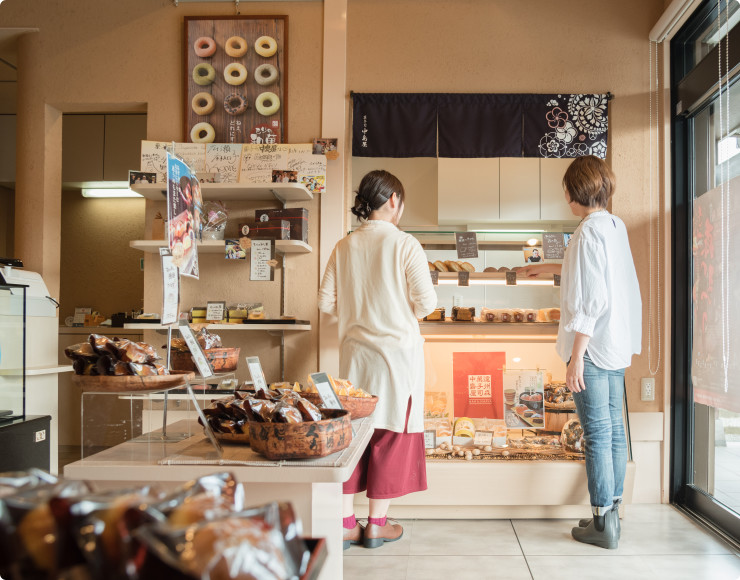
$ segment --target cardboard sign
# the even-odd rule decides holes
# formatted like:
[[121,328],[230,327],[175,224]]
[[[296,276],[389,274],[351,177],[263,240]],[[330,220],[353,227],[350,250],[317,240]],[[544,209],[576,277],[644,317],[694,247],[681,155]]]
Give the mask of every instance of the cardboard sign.
[[274,278],[274,271],[267,263],[274,258],[275,252],[275,244],[274,240],[252,240],[251,244],[250,265],[250,280],[255,281],[272,281]]
[[200,374],[205,378],[210,377],[214,375],[213,371],[205,356],[203,351],[187,321],[183,319],[179,319],[179,330],[189,349],[192,357]]
[[430,270],[430,275],[432,282],[433,286],[438,286],[439,282],[439,272],[436,270],[432,270],[431,272]]
[[344,409],[332,386],[327,374],[325,373],[314,373],[310,375],[323,402],[323,407],[331,409]]
[[163,303],[161,320],[161,324],[168,325],[177,323],[179,316],[180,288],[180,282],[179,271],[173,260],[171,252],[168,248],[159,248],[163,279]]
[[493,432],[489,431],[475,431],[473,444],[477,446],[483,446],[492,445],[493,441]]
[[267,390],[268,388],[262,367],[258,357],[247,357],[246,360],[249,373],[256,391],[261,390]]
[[474,232],[456,232],[455,237],[457,254],[457,258],[459,259],[478,258],[478,253],[477,234]]
[[517,272],[515,271],[507,271],[505,272],[506,276],[506,285],[517,285]]
[[470,272],[466,271],[461,271],[457,273],[458,275],[458,286],[469,286],[470,274]]
[[543,233],[542,236],[543,251],[545,259],[563,259],[566,246],[565,241],[565,234],[561,233]]
[[554,285],[556,287],[560,287],[561,283],[561,275],[557,274],[556,274],[553,275]]
[[432,449],[436,448],[436,430],[424,430],[424,443],[425,449]]
[[206,321],[211,322],[219,322],[225,318],[225,301],[216,302],[212,302],[208,301],[207,304],[206,317]]

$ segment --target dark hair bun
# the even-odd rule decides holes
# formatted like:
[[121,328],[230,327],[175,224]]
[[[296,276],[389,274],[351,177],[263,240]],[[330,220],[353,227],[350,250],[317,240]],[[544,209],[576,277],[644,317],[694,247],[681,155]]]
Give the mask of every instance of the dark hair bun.
[[373,211],[369,202],[358,195],[355,198],[355,202],[353,207],[351,208],[351,212],[361,220],[367,220],[372,212]]

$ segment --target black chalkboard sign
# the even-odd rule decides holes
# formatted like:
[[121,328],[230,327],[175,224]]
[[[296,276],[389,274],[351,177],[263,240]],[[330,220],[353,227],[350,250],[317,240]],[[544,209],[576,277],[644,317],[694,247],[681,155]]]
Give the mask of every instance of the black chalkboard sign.
[[565,239],[563,233],[543,233],[542,236],[544,259],[563,259],[565,250]]
[[458,275],[458,286],[469,286],[470,274],[470,272],[466,271],[461,271],[457,273]]
[[506,273],[505,271],[506,277],[506,285],[517,285],[517,272],[515,271],[507,271]]
[[457,255],[458,259],[478,258],[478,253],[477,234],[474,232],[456,232],[455,236]]
[[559,287],[561,284],[561,275],[557,274],[555,274],[553,275],[554,281],[554,285],[555,287]]
[[433,286],[437,286],[439,281],[439,271],[435,270],[431,270],[430,273],[431,278]]

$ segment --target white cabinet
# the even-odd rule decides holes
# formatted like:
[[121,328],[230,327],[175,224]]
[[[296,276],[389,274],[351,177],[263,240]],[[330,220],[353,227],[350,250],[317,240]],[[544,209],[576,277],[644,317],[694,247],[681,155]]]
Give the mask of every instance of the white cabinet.
[[499,217],[499,158],[438,158],[438,224],[461,224],[497,221]]
[[564,220],[571,221],[576,219],[565,200],[562,179],[567,169],[574,159],[568,158],[559,159],[551,158],[542,158],[540,162],[540,204],[541,210],[540,219],[544,221],[559,221]]
[[540,219],[540,164],[538,158],[500,158],[500,221],[531,221]]

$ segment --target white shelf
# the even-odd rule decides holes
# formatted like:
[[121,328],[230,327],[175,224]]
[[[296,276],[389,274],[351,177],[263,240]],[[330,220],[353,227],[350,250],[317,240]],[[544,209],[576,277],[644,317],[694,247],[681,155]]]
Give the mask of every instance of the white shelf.
[[[313,195],[303,184],[297,183],[254,184],[236,183],[219,183],[209,184],[203,183],[201,187],[202,196],[204,201],[210,200],[233,201],[274,201],[278,199],[285,202],[308,201],[313,200]],[[156,183],[154,184],[142,184],[130,186],[132,190],[146,198],[156,201],[166,201],[166,184]]]
[[[52,374],[56,374],[73,371],[73,367],[70,365],[61,365],[57,366],[32,368],[26,368],[26,376],[38,376]],[[22,369],[0,369],[0,376],[22,376]]]
[[421,334],[428,340],[439,340],[444,341],[484,339],[493,342],[554,342],[557,337],[559,323],[494,323],[472,322],[449,322],[419,322]]
[[[312,247],[303,241],[297,240],[275,240],[275,248],[278,253],[291,254],[306,254],[312,252]],[[144,252],[158,254],[160,248],[167,247],[167,240],[135,240],[130,242],[130,247]],[[225,255],[225,241],[221,240],[206,240],[197,243],[198,252],[204,254],[218,254]]]
[[[470,285],[506,285],[506,272],[471,272],[469,277]],[[554,278],[552,274],[544,274],[536,278],[517,277],[517,285],[526,286],[554,286]],[[439,272],[439,283],[442,285],[453,285],[457,284],[458,276],[458,272]]]
[[[281,324],[209,324],[204,326],[209,330],[226,330],[249,331],[311,331],[311,324]],[[152,330],[164,330],[168,327],[160,324],[142,323],[128,323],[122,328],[129,329]],[[178,329],[174,325],[173,329]]]

